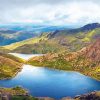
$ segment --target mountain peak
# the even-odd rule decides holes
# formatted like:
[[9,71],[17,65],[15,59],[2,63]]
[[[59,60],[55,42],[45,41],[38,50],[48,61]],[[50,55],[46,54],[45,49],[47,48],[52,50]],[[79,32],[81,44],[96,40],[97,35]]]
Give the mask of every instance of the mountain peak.
[[81,29],[84,30],[88,30],[86,31],[91,30],[96,28],[100,28],[100,24],[98,23],[90,23],[92,24],[88,24],[82,27]]

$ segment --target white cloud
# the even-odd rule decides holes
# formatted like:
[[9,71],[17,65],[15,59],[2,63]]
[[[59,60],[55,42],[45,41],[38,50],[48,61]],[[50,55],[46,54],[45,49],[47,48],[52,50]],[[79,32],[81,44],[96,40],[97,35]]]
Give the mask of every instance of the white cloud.
[[75,26],[82,25],[88,23],[96,22],[100,22],[100,4],[99,0],[65,0],[46,0],[41,0],[41,3],[40,0],[29,0],[29,3],[28,0],[12,0],[8,2],[8,0],[4,0],[0,5],[0,22],[3,23],[14,23],[18,22],[21,23],[25,22],[32,23],[44,23],[56,25],[77,25]]

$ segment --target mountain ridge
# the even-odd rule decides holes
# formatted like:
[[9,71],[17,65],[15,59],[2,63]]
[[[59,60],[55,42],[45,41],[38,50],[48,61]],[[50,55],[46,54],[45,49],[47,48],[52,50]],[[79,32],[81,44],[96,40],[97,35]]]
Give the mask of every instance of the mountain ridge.
[[[84,25],[86,26],[82,27],[83,30],[84,27],[88,27],[92,26],[91,30],[84,31],[80,31],[80,28],[74,30],[78,30],[78,32],[74,32],[70,30],[58,30],[51,32],[47,32],[43,33],[39,36],[34,38],[29,39],[19,42],[14,43],[10,45],[4,46],[5,49],[8,49],[12,51],[10,52],[23,53],[41,53],[56,52],[60,52],[61,50],[59,50],[60,46],[62,48],[62,51],[76,51],[79,50],[88,45],[94,41],[98,38],[100,37],[100,30],[99,26],[100,24],[95,23],[93,24]],[[29,47],[30,49],[30,50],[28,49]]]

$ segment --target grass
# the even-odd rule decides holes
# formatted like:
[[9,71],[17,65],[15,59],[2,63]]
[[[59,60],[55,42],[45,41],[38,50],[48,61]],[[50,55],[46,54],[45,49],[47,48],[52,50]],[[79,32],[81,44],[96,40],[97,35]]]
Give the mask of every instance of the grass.
[[92,38],[95,34],[96,33],[94,29],[93,31],[88,32],[85,36],[86,37],[82,39],[82,41],[87,42],[91,41]]
[[12,98],[10,99],[15,100],[37,100],[39,99],[29,96],[12,96]]
[[57,33],[57,36],[53,37],[52,35],[50,38],[50,34],[52,33],[43,33],[41,36],[29,39],[19,42],[14,43],[10,45],[4,46],[2,47],[12,52],[25,53],[46,53],[57,52],[66,51],[66,50],[69,51],[76,51],[81,49],[86,46],[90,43],[94,41],[95,41],[95,36],[96,36],[100,35],[100,29],[98,28],[96,29],[89,31],[85,32],[81,32],[81,31],[74,33],[70,33],[67,31],[61,31]]
[[68,57],[70,58],[70,54],[63,53],[61,54],[56,54],[56,57],[55,54],[48,54],[44,56],[40,57],[35,57],[29,60],[27,63],[32,65],[35,66],[40,66],[56,69],[62,70],[73,71],[77,71],[81,73],[96,79],[99,80],[100,80],[100,66],[92,67],[89,66],[93,66],[91,65],[95,64],[95,62],[91,62],[88,60],[83,57],[85,56],[74,57],[76,58],[67,59]]
[[46,40],[46,37],[44,36],[40,36],[42,37],[35,37],[30,39],[24,40],[20,42],[13,43],[10,45],[4,46],[5,49],[13,50],[16,49],[16,48],[26,44],[33,44],[37,43],[42,40]]
[[[7,95],[7,98],[8,98],[7,100],[10,98],[11,100],[39,100],[33,97],[28,94],[28,91],[20,87],[19,86],[13,87],[13,88],[0,88],[0,92],[1,92],[1,94],[4,94]],[[2,95],[0,96],[1,97]],[[8,95],[8,94],[10,94]],[[9,96],[10,95],[10,96]]]
[[29,92],[24,89],[18,86],[17,86],[13,88],[2,88],[4,87],[0,88],[0,90],[2,93],[6,93],[7,94],[8,93],[12,95],[25,95]]
[[22,59],[15,57],[9,54],[0,54],[0,79],[5,79],[10,78],[17,74],[17,72],[21,70],[22,67],[21,67],[24,62]]

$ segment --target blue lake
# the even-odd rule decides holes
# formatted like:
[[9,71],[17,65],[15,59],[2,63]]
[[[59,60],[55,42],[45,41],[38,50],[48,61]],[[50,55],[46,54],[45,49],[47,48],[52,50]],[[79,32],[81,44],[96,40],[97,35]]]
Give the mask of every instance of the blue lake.
[[0,80],[0,86],[3,87],[12,87],[20,85],[21,86],[29,90],[30,94],[36,97],[49,97],[56,98],[56,100],[58,100],[63,97],[69,96],[74,97],[76,95],[78,95],[90,92],[96,90],[100,90],[100,81],[95,80],[89,77],[88,77],[76,72],[72,72],[64,71],[54,70],[46,68],[37,67],[29,65],[24,65],[22,71],[17,74],[14,78],[7,80]]

